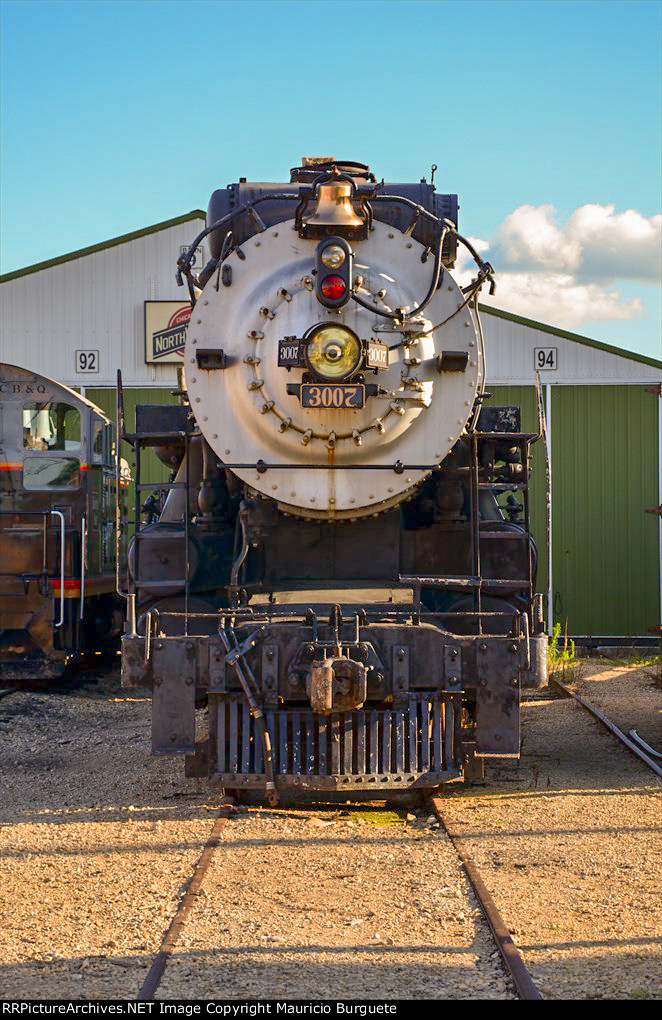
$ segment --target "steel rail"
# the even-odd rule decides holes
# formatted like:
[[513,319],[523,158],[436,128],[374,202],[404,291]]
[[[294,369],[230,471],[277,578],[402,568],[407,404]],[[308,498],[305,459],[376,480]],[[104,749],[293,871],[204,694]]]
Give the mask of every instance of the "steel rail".
[[494,937],[505,966],[512,979],[519,998],[526,1001],[542,1000],[542,996],[535,984],[492,897],[482,879],[475,863],[469,853],[463,840],[452,828],[444,813],[442,797],[435,795],[428,798],[435,814],[444,827],[461,861]]
[[209,838],[204,848],[161,945],[160,949],[137,996],[136,1001],[152,1001],[163,976],[166,966],[181,933],[185,922],[198,894],[214,853],[220,842],[221,833],[228,819],[228,814],[224,812],[217,817]]
[[602,712],[588,701],[572,691],[561,682],[553,677],[549,677],[549,685],[557,688],[564,697],[573,699],[605,726],[617,739],[657,775],[662,777],[662,768],[636,743],[621,730]]

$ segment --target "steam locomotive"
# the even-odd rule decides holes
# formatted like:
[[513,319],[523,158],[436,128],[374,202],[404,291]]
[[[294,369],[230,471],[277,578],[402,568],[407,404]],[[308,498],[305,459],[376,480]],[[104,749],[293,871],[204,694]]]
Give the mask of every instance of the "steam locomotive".
[[56,678],[87,652],[118,650],[124,606],[116,594],[114,518],[117,482],[111,423],[101,410],[79,394],[50,379],[20,367],[0,363],[0,683],[7,680]]
[[[187,754],[187,774],[208,776],[230,791],[250,791],[273,802],[286,795],[391,797],[482,774],[485,761],[519,757],[519,688],[540,682],[545,657],[541,599],[535,594],[536,552],[529,528],[529,450],[540,435],[522,432],[518,407],[485,407],[485,352],[476,299],[483,284],[493,285],[493,269],[457,231],[457,196],[437,193],[432,183],[379,183],[366,164],[306,159],[287,184],[239,182],[212,194],[205,227],[178,262],[178,283],[187,284],[193,305],[184,355],[186,382],[180,407],[138,406],[134,431],[122,433],[135,447],[138,472],[141,448],[154,446],[174,471],[159,518],[137,529],[129,553],[128,627],[123,639],[123,683],[153,685],[152,751]],[[475,278],[462,290],[450,273],[463,243],[476,262]],[[206,237],[212,258],[198,276],[192,270],[193,253]],[[208,705],[208,730],[196,733],[196,705]],[[138,477],[137,493],[150,487]]]

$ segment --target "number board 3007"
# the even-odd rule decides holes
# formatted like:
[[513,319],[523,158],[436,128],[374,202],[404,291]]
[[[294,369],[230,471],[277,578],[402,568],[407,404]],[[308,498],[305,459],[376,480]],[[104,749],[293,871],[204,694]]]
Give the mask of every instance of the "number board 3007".
[[363,385],[357,384],[342,385],[338,384],[302,384],[300,394],[302,406],[310,408],[337,409],[357,409],[364,407],[365,395],[365,389]]
[[534,365],[535,371],[556,370],[558,367],[558,349],[555,347],[541,347],[534,349]]

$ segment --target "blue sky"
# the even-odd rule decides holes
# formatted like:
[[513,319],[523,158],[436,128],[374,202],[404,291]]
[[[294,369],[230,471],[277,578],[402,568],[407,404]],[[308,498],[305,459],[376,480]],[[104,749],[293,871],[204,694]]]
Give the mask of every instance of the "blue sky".
[[660,358],[659,230],[661,162],[660,3],[655,0],[552,0],[413,2],[362,0],[231,2],[2,0],[2,266],[4,273],[205,206],[213,189],[238,179],[282,180],[303,155],[328,155],[368,162],[380,178],[417,181],[437,163],[436,187],[460,195],[460,230],[479,240],[500,273],[495,305]]

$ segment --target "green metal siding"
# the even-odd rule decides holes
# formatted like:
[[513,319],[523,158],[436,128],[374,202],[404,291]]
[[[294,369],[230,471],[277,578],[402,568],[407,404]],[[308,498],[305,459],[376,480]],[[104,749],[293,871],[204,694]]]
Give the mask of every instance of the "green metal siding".
[[641,386],[580,386],[552,388],[553,556],[554,619],[572,634],[611,635],[643,635],[659,621],[659,543],[657,518],[644,512],[658,501],[658,398]]
[[[659,543],[657,518],[644,512],[658,503],[658,398],[643,386],[578,386],[552,387],[553,563],[554,620],[571,634],[614,636],[643,635],[659,621]],[[538,591],[546,592],[545,489],[544,449],[541,441],[533,447],[531,490],[532,531],[538,548]],[[489,387],[492,397],[485,403],[519,405],[522,409],[522,426],[527,431],[537,431],[535,387]]]
[[[171,388],[144,387],[124,389],[124,402],[125,424],[128,433],[135,430],[135,409],[137,404],[178,404],[178,397],[174,396]],[[159,460],[153,449],[147,448],[141,452],[141,472],[143,481],[159,483],[168,481],[170,473],[168,468]],[[116,390],[112,388],[91,388],[86,388],[86,397],[98,406],[116,423]],[[135,475],[135,455],[132,447],[125,441],[122,445],[121,456],[126,459],[131,469],[132,479]],[[135,488],[133,480],[128,490],[127,502],[131,531],[133,528],[135,497]],[[142,492],[142,503],[149,496],[149,492]]]
[[[658,398],[641,386],[552,387],[554,618],[569,634],[608,635],[643,635],[659,620],[659,544],[657,518],[644,512],[658,503]],[[545,489],[544,447],[541,440],[532,447],[531,508],[532,531],[538,550],[537,591],[546,592]],[[523,430],[536,433],[538,427],[534,386],[493,387],[487,404],[521,406]],[[134,429],[136,403],[178,403],[169,388],[139,388],[124,390],[127,428]],[[143,476],[146,481],[166,482],[169,472],[150,449],[143,453]],[[110,388],[86,388],[86,396],[115,420],[115,390]],[[135,471],[133,449],[124,443],[122,453]],[[129,509],[133,515],[134,487],[129,490]]]
[[[544,593],[547,589],[547,568],[545,505],[545,453],[542,439],[532,445],[530,485],[529,493],[530,498],[531,529],[537,547],[538,563],[536,590]],[[517,406],[521,408],[521,423],[523,431],[536,434],[538,430],[538,419],[535,388],[530,386],[488,386],[488,391],[493,395],[484,401],[488,405],[507,406]],[[521,503],[519,492],[516,496]],[[505,504],[506,493],[502,502]]]

